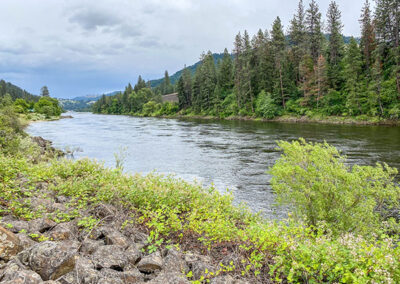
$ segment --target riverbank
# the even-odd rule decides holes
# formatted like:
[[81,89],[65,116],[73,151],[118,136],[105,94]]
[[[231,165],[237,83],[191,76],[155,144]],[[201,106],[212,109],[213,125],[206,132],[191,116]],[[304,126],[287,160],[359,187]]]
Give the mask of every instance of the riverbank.
[[371,125],[394,126],[400,126],[400,120],[392,120],[382,119],[378,117],[351,117],[329,116],[316,116],[312,117],[304,116],[293,116],[287,115],[281,116],[271,119],[260,118],[256,117],[242,116],[231,116],[223,118],[215,116],[205,115],[206,116],[198,115],[184,115],[179,114],[175,115],[166,115],[156,116],[154,117],[167,118],[178,118],[176,119],[188,118],[210,120],[234,120],[251,121],[272,122],[295,123],[312,123],[327,124],[360,125]]
[[111,169],[87,159],[77,161],[51,158],[40,153],[35,145],[20,144],[11,154],[0,153],[0,200],[2,223],[1,236],[8,241],[1,244],[0,283],[12,283],[24,277],[35,283],[50,279],[60,283],[133,283],[209,283],[336,282],[353,283],[373,281],[379,283],[395,283],[399,281],[400,261],[400,247],[390,238],[364,238],[358,235],[346,234],[336,236],[309,229],[304,224],[291,221],[281,224],[269,221],[251,213],[245,208],[232,206],[232,196],[219,194],[214,188],[205,188],[171,177],[154,174],[144,175],[128,175],[117,169]]

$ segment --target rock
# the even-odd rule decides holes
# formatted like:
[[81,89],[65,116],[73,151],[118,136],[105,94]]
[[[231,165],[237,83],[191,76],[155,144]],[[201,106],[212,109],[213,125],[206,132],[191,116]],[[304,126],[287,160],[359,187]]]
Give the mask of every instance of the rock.
[[110,219],[114,219],[112,218],[116,215],[117,209],[113,206],[109,204],[100,203],[94,208],[89,211],[89,214],[94,215],[98,218],[101,219],[105,219],[103,218]]
[[165,251],[164,264],[164,268],[166,271],[185,272],[189,270],[186,262],[184,259],[184,255],[180,252],[173,248]]
[[22,246],[22,249],[26,249],[36,244],[37,243],[24,233],[19,233],[21,234],[17,234],[18,237],[20,241],[20,245]]
[[8,230],[13,233],[18,233],[23,230],[27,232],[29,231],[29,225],[27,221],[18,220],[14,220],[10,218],[8,220],[4,218],[3,218],[1,222],[2,226],[6,227],[7,229]]
[[70,212],[70,209],[66,207],[63,203],[54,203],[52,204],[52,208],[54,211],[65,212]]
[[60,196],[56,196],[55,199],[57,203],[65,203],[69,202],[70,198],[63,195],[58,195]]
[[139,248],[139,245],[138,245],[134,243],[128,247],[125,252],[126,255],[130,264],[132,265],[136,265],[137,263],[141,258],[142,254]]
[[152,284],[163,284],[167,283],[172,284],[190,284],[191,282],[181,273],[179,273],[175,271],[176,272],[163,272],[161,273],[155,278],[150,281],[149,281],[145,283]]
[[124,251],[121,247],[114,245],[108,245],[106,246],[101,246],[93,253],[92,258],[96,269],[109,268],[116,270],[123,271],[124,267],[128,264],[128,260],[124,253]]
[[211,272],[215,272],[216,268],[211,265],[211,261],[210,257],[194,254],[187,253],[189,254],[185,254],[185,260],[189,266],[189,270],[192,271],[193,275],[193,279],[197,280],[201,278],[201,276],[202,276],[206,277],[207,275],[206,271]]
[[115,229],[113,228],[107,227],[103,227],[99,229],[105,237],[105,243],[108,245],[117,245],[124,248],[127,248],[131,242],[130,240],[121,233]]
[[210,284],[249,284],[249,282],[241,280],[235,279],[232,276],[228,275],[222,275],[224,276],[219,276],[212,279],[211,278]]
[[51,240],[59,241],[71,239],[76,239],[75,237],[77,234],[77,229],[73,227],[72,223],[61,223],[57,225],[46,234]]
[[[136,283],[140,282],[144,280],[143,275],[136,269],[128,271],[121,272],[106,268],[105,268],[103,269],[102,269],[100,273],[101,273],[103,279],[114,279],[117,281],[122,281],[122,283]],[[103,282],[98,282],[101,283]]]
[[141,259],[137,265],[137,267],[141,273],[153,273],[162,269],[163,265],[163,261],[159,252],[155,252],[155,253],[148,255]]
[[82,254],[90,255],[94,253],[100,246],[104,246],[105,244],[103,240],[99,240],[85,239],[81,244],[80,252],[84,253]]
[[21,266],[14,262],[7,264],[7,266],[3,272],[0,283],[15,284],[38,284],[43,283],[42,279],[39,274],[33,271],[22,268]]
[[18,254],[22,249],[19,238],[13,233],[7,230],[2,227],[0,227],[0,259],[4,260],[5,261],[9,261],[11,257],[12,257]]
[[210,271],[211,272],[215,273],[216,269],[211,265],[205,262],[200,261],[196,261],[191,264],[191,270],[193,274],[193,279],[197,280],[201,278],[201,276],[204,276],[206,279],[208,275],[209,276]]
[[99,271],[95,270],[94,262],[87,258],[83,257],[79,257],[76,262],[75,270],[76,274],[76,279],[78,279],[80,284],[81,283],[98,283],[99,277],[100,279],[100,275]]
[[24,265],[29,266],[32,270],[36,272],[41,276],[43,280],[54,280],[73,270],[75,266],[75,260],[77,251],[80,243],[71,241],[55,242],[47,241],[45,242],[39,243],[26,250],[25,250],[18,254],[18,257]]
[[64,275],[58,279],[56,280],[58,281],[62,284],[81,284],[77,281],[77,277],[75,272],[73,271],[70,272]]
[[29,231],[33,233],[36,232],[43,233],[49,230],[57,225],[58,224],[49,219],[45,218],[40,218],[38,219],[32,220],[28,222],[29,224]]

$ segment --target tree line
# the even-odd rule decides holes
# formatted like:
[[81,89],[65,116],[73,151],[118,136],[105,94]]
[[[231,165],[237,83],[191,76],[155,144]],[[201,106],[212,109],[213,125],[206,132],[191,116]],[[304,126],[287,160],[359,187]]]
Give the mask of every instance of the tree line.
[[[236,34],[232,55],[225,49],[223,58],[216,62],[211,52],[201,54],[201,63],[193,74],[186,67],[173,89],[166,73],[162,88],[147,90],[157,95],[177,91],[179,96],[178,111],[182,114],[192,114],[213,115],[223,117],[237,115],[270,118],[280,115],[315,115],[377,117],[396,119],[400,118],[400,49],[399,44],[400,2],[396,0],[376,0],[375,10],[372,10],[369,0],[366,1],[360,13],[361,36],[359,40],[353,38],[345,45],[342,34],[343,26],[339,6],[335,1],[331,1],[324,20],[316,0],[311,0],[307,6],[300,0],[286,33],[279,16],[273,23],[271,30],[260,30],[251,37],[247,31]],[[107,106],[99,102],[95,111],[102,108],[104,112],[116,113],[109,102],[115,99],[124,106],[123,95],[119,98],[110,98]]]

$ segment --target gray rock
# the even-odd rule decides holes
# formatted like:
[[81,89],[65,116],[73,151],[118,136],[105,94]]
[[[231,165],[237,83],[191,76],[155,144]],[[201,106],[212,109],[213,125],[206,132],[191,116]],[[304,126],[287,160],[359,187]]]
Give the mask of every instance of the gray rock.
[[167,283],[172,284],[188,284],[192,283],[181,273],[175,272],[162,272],[155,278],[150,281],[149,281],[145,283],[152,284],[163,284]]
[[125,252],[126,255],[130,264],[134,265],[138,264],[137,263],[141,258],[142,254],[138,245],[134,243],[128,247]]
[[21,234],[17,234],[18,238],[19,238],[22,249],[26,249],[36,244],[36,242],[30,238],[30,237],[23,233],[19,233]]
[[162,269],[163,265],[163,260],[159,252],[155,252],[155,253],[149,255],[142,258],[137,265],[137,267],[141,273],[153,273]]
[[88,284],[93,284],[98,283],[99,277],[100,279],[100,275],[99,271],[95,270],[94,262],[87,258],[83,257],[79,257],[76,262],[75,270],[76,276],[76,277],[79,281],[79,283]]
[[5,283],[9,284],[13,283],[14,284],[38,284],[43,283],[42,279],[39,274],[33,271],[22,268],[22,267],[14,262],[8,264],[6,268],[4,270],[1,279],[1,283],[5,284]]
[[98,248],[105,245],[105,243],[103,240],[99,240],[85,239],[81,244],[80,252],[81,252],[86,255],[90,255],[94,253]]
[[49,230],[57,225],[58,224],[49,219],[45,218],[40,218],[38,219],[32,220],[28,222],[29,224],[29,231],[33,233],[36,232],[43,233]]
[[173,248],[165,251],[164,264],[164,268],[166,271],[183,272],[188,272],[188,266],[185,260],[184,259],[184,255],[180,252]]
[[14,233],[17,233],[23,230],[25,230],[27,233],[29,230],[29,225],[27,221],[16,220],[12,220],[11,218],[8,220],[3,218],[2,222],[1,220],[1,225],[7,228],[7,230],[8,230]]
[[18,257],[24,265],[29,266],[32,270],[36,272],[41,276],[43,280],[55,280],[65,274],[66,274],[74,269],[75,265],[76,254],[80,243],[71,241],[55,242],[47,241],[45,242],[39,243],[26,250],[25,250],[18,254]]
[[248,282],[243,280],[235,279],[232,276],[228,275],[222,275],[224,276],[219,276],[212,279],[211,278],[210,284],[251,284]]
[[11,257],[12,257],[18,254],[22,249],[19,238],[13,233],[7,230],[2,227],[0,227],[0,260],[9,261]]
[[52,229],[48,232],[46,234],[51,240],[58,241],[68,240],[73,239],[75,240],[78,233],[77,232],[77,228],[74,227],[71,222],[67,223],[62,223],[58,224]]
[[127,264],[128,264],[128,260],[124,253],[124,251],[121,247],[114,245],[109,245],[105,246],[101,246],[93,253],[92,258],[96,269],[109,268],[122,271]]
[[128,238],[114,228],[107,227],[103,227],[99,229],[105,237],[105,241],[107,245],[117,245],[124,248],[127,248],[131,242]]
[[63,195],[60,195],[55,197],[55,201],[58,203],[65,203],[69,202],[70,198],[71,197],[67,197]]
[[100,273],[101,273],[103,279],[114,279],[117,281],[121,280],[124,283],[136,283],[140,282],[144,280],[143,275],[136,269],[122,272],[113,270],[111,269],[105,268],[103,269],[102,269]]

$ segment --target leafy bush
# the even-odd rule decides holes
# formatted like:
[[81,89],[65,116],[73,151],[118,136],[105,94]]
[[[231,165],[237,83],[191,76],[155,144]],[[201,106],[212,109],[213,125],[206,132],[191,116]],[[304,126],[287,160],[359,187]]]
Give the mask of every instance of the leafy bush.
[[269,172],[273,175],[271,183],[280,203],[291,205],[297,219],[304,219],[308,225],[315,227],[325,224],[336,234],[351,232],[365,235],[382,230],[392,230],[392,226],[398,227],[394,219],[383,220],[386,211],[397,207],[400,196],[400,188],[392,181],[397,173],[397,169],[377,163],[376,166],[361,166],[355,165],[351,167],[345,164],[345,157],[341,155],[337,149],[325,143],[308,143],[301,139],[292,143],[281,141],[277,144],[284,153]]
[[276,104],[274,100],[270,94],[266,94],[263,90],[258,96],[256,102],[256,114],[264,118],[271,119],[279,115],[280,111],[280,107]]
[[48,118],[52,117],[53,116],[58,116],[60,115],[62,111],[61,107],[60,107],[57,99],[48,97],[41,97],[38,102],[34,104],[34,108],[35,112],[43,114]]

